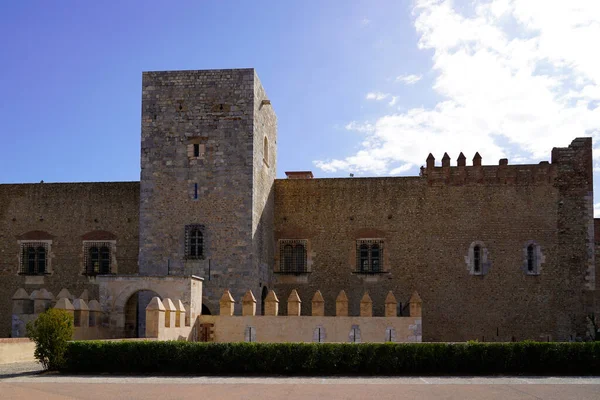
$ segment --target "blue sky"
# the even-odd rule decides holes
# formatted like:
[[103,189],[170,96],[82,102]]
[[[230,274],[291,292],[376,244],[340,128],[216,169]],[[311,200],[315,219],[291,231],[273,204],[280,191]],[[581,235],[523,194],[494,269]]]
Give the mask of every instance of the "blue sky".
[[[454,161],[461,150],[469,162],[476,151],[483,155],[483,164],[497,164],[499,158],[508,157],[510,163],[528,163],[549,160],[552,147],[566,146],[577,136],[600,138],[600,60],[594,39],[600,36],[600,2],[593,0],[554,2],[539,0],[436,0],[326,1],[180,1],[176,3],[153,1],[101,2],[65,1],[1,2],[0,7],[0,64],[2,156],[0,160],[0,183],[139,180],[141,71],[255,67],[278,116],[278,177],[283,177],[286,170],[313,170],[317,177],[346,176],[415,175],[430,151],[439,162],[446,151]],[[600,146],[595,145],[595,171],[600,173]]]
[[[422,64],[428,60],[418,51],[408,2],[385,1],[375,9],[367,2],[264,2],[236,2],[179,1],[176,6],[157,1],[133,2],[90,2],[73,1],[39,2],[3,2],[0,8],[0,72],[3,155],[0,159],[0,182],[139,180],[141,73],[148,70],[167,70],[254,67],[267,91],[279,119],[278,173],[284,177],[284,170],[313,169],[313,160],[341,157],[355,149],[357,139],[342,127],[358,115],[368,117],[371,110],[363,104],[364,94],[379,83],[397,75],[397,65],[404,60],[409,70],[420,56]],[[378,27],[370,28],[368,19],[378,19]],[[409,52],[390,51],[405,46]]]

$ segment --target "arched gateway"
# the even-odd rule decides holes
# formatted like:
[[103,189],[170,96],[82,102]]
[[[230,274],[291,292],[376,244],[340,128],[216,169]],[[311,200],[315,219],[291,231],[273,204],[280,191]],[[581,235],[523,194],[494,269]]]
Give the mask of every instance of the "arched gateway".
[[99,285],[99,299],[102,309],[109,314],[109,326],[112,337],[145,337],[145,307],[155,295],[162,299],[169,298],[173,301],[180,300],[189,312],[190,321],[194,321],[197,315],[199,315],[202,308],[202,278],[193,276],[189,277],[167,276],[150,276],[131,275],[127,276],[98,276],[97,281]]

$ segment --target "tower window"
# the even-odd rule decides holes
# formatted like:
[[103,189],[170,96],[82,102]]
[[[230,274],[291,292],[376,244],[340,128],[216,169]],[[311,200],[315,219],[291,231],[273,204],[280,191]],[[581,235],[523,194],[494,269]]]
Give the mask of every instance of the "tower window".
[[185,255],[186,259],[204,259],[204,235],[203,233],[204,229],[204,225],[187,225],[185,231]]
[[356,273],[368,274],[372,274],[385,272],[383,268],[383,240],[379,239],[361,239],[356,242],[357,254],[357,266]]
[[199,157],[200,155],[200,144],[193,144],[193,156],[195,157]]

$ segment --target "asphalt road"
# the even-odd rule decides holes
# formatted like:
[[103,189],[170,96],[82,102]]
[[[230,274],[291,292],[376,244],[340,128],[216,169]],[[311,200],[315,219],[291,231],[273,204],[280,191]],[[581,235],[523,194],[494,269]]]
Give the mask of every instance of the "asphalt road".
[[332,377],[316,378],[285,378],[269,377],[265,378],[217,377],[157,377],[67,376],[39,373],[39,367],[27,366],[0,366],[0,399],[96,399],[227,399],[373,399],[381,400],[392,399],[501,399],[505,400],[522,399],[600,399],[600,377],[566,378],[531,377],[421,377],[399,378],[362,378],[358,377],[336,378]]

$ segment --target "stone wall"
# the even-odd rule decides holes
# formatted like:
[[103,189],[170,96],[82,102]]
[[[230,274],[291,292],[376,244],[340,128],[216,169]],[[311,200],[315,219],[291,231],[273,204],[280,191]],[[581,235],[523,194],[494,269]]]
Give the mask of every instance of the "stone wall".
[[1,339],[0,337],[0,364],[7,364],[21,362],[32,362],[36,361],[34,355],[35,347],[35,343],[27,339],[22,338],[22,339],[17,338]]
[[297,317],[285,316],[200,316],[198,325],[207,324],[213,324],[213,342],[268,342],[275,343],[298,342],[343,343],[372,343],[395,342],[420,342],[421,317],[366,317],[306,316]]
[[[271,104],[257,75],[255,75],[254,83],[255,87],[254,102],[254,130],[253,185],[252,233],[253,247],[253,269],[258,272],[258,287],[256,281],[252,282],[254,290],[259,290],[261,285],[265,291],[272,286],[274,251],[274,181],[276,177],[277,145],[277,119]],[[262,297],[258,299],[261,308]]]
[[[553,151],[553,164],[449,167],[436,167],[432,164],[418,177],[380,178],[306,179],[275,180],[275,239],[309,239],[311,273],[300,275],[277,275],[276,291],[285,293],[296,287],[303,298],[320,289],[325,299],[326,314],[334,315],[334,297],[343,288],[350,297],[357,297],[367,289],[376,304],[374,315],[383,315],[382,300],[388,291],[407,293],[417,289],[427,306],[423,316],[425,341],[460,341],[472,339],[495,341],[534,339],[566,340],[585,333],[584,324],[587,310],[584,298],[593,280],[593,231],[587,228],[594,222],[590,209],[591,189],[591,139],[576,139],[569,148]],[[368,275],[356,273],[356,239],[379,238],[384,240],[384,273]],[[469,268],[469,249],[476,240],[483,244],[489,262],[486,275],[472,275]],[[530,275],[523,270],[525,247],[532,240],[540,246],[540,275]],[[349,315],[358,315],[358,304],[353,304]],[[307,304],[303,302],[303,314],[308,314]]]
[[[116,241],[115,251],[112,255],[115,272],[126,274],[137,273],[139,197],[139,182],[115,182],[111,183],[64,183],[8,184],[0,185],[0,294],[0,338],[9,336],[11,328],[11,296],[21,287],[29,291],[43,287],[56,294],[66,285],[77,295],[87,289],[91,297],[96,297],[98,293],[96,277],[84,276],[84,258],[83,241],[86,235],[102,232],[109,232]],[[36,234],[51,238],[49,265],[51,269],[49,274],[32,276],[19,275],[20,239],[26,236],[35,239]]]

